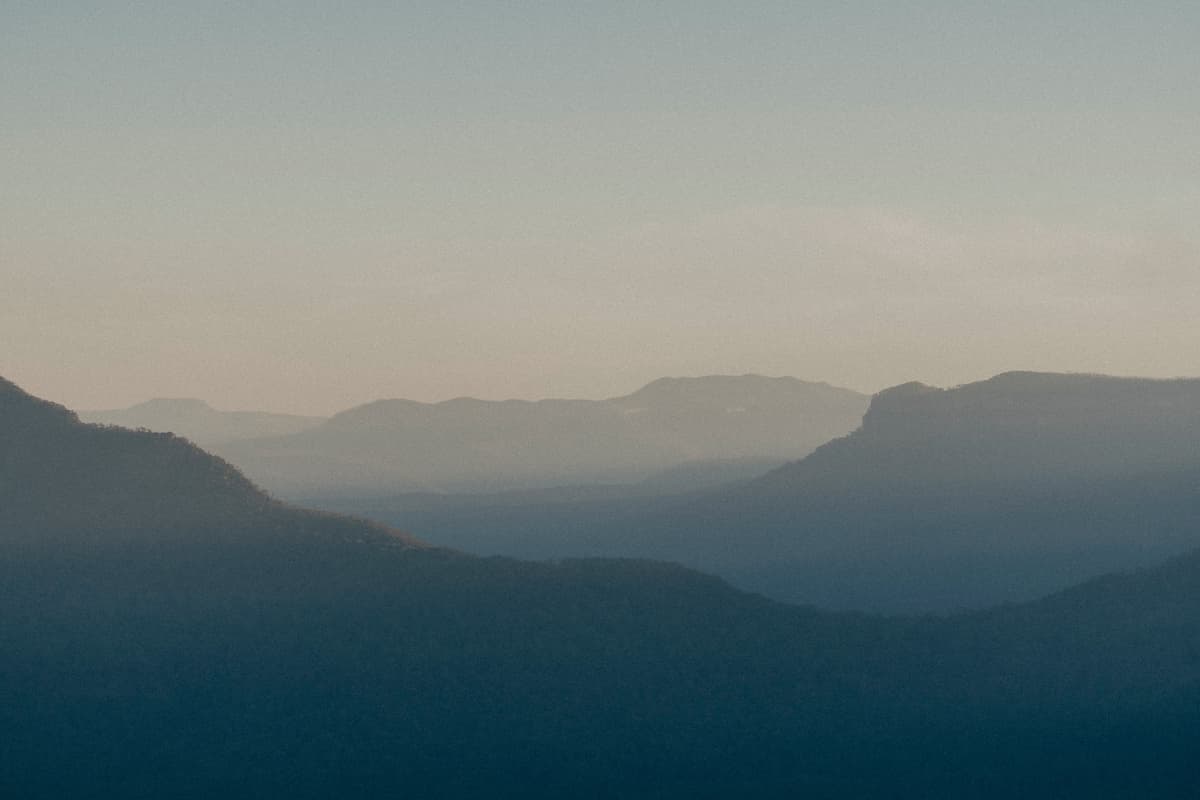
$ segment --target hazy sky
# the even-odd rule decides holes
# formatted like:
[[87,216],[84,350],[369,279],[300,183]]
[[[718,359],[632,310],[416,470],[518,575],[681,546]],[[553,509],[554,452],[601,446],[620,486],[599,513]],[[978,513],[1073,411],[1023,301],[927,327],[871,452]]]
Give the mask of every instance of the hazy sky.
[[729,372],[788,374],[870,390],[911,379],[949,385],[1016,368],[1159,375],[1200,373],[1200,2],[694,2],[84,3],[7,0],[0,5],[0,373],[45,396],[83,409],[126,405],[153,396],[202,396],[219,407],[328,412],[379,397],[611,396],[659,376]]

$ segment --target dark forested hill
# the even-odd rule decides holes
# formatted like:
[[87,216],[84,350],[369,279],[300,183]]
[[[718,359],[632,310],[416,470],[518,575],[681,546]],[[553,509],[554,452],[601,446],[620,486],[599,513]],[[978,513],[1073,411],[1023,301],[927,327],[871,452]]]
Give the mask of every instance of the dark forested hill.
[[[387,399],[342,412],[317,428],[292,435],[226,443],[216,450],[267,488],[291,499],[307,494],[346,495],[408,491],[496,491],[597,483],[634,483],[683,464],[721,461],[728,467],[740,461],[781,462],[801,457],[817,446],[858,427],[869,398],[852,391],[794,379],[747,375],[657,380],[631,395],[605,400],[486,401],[464,398],[431,404]],[[701,485],[712,481],[700,470],[676,473],[675,480]]]
[[[31,396],[0,377],[0,540],[27,539],[32,542],[47,531],[81,532],[85,541],[94,530],[148,531],[160,534],[170,531],[222,530],[229,527],[293,525],[304,516],[329,523],[331,517],[289,509],[266,495],[229,464],[175,435],[81,423],[74,412]],[[381,526],[355,522],[360,528],[380,532]],[[406,539],[399,534],[388,532],[389,538]]]
[[[412,543],[353,520],[309,514],[273,504],[222,463],[170,437],[86,428],[65,411],[0,383],[0,525],[0,793],[9,797],[849,797],[1186,797],[1200,789],[1194,746],[1200,733],[1200,557],[1192,555],[1146,572],[1099,580],[1033,604],[944,619],[887,619],[785,606],[736,591],[719,580],[666,564],[621,560],[535,564],[465,556]],[[93,502],[103,509],[102,525],[87,517]]]
[[257,514],[274,504],[235,469],[176,436],[81,424],[73,412],[31,397],[6,380],[0,383],[0,520],[8,531],[28,525],[51,527],[105,527],[111,525],[173,525],[193,522],[205,524]]

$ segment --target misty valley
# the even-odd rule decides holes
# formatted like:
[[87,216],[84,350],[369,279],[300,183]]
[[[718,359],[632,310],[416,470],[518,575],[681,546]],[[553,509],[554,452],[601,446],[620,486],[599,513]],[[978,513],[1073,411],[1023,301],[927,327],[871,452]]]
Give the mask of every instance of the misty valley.
[[1200,783],[1200,1],[1117,2],[497,2],[480,0],[181,2],[0,2],[0,800],[1197,800]]
[[[514,404],[456,401],[443,408],[386,400],[327,420],[216,412],[199,402],[156,401],[121,412],[74,413],[0,382],[0,687],[0,783],[11,796],[266,796],[927,797],[1186,796],[1200,787],[1195,758],[1200,717],[1200,382],[1012,372],[947,390],[909,383],[868,398],[821,384],[746,376],[663,381],[618,401]],[[228,461],[206,453],[178,432],[205,441]],[[427,466],[412,451],[445,454]]]
[[[466,399],[429,406],[399,400],[372,402],[294,436],[251,435],[219,441],[212,447],[256,483],[299,505],[363,517],[413,533],[429,543],[480,555],[542,560],[585,557],[634,557],[671,561],[722,577],[742,589],[788,602],[881,613],[945,613],[1033,599],[1100,574],[1153,565],[1197,545],[1200,474],[1200,380],[1155,381],[1082,375],[1010,373],[947,390],[908,383],[871,398],[825,385],[751,375],[662,380],[615,401],[488,402]],[[173,419],[146,413],[162,401],[121,412],[84,414],[86,421],[123,419],[131,425],[184,434],[198,424],[182,402]]]

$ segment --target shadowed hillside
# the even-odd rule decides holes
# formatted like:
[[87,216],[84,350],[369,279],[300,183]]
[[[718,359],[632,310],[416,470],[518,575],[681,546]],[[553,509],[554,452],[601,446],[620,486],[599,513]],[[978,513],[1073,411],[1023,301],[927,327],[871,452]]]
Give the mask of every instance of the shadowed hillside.
[[[637,561],[571,561],[553,565],[476,558],[410,545],[359,522],[274,507],[227,467],[173,438],[83,427],[67,412],[4,385],[0,397],[1,506],[8,508],[32,489],[0,544],[0,791],[12,797],[479,797],[1126,797],[1190,797],[1200,786],[1193,750],[1200,723],[1200,560],[1195,554],[1144,573],[1106,578],[1030,605],[946,619],[885,619],[782,606],[677,566]],[[84,513],[96,495],[72,493],[101,471],[105,491],[118,493],[99,530]],[[187,497],[212,497],[222,513],[208,518]],[[49,467],[16,484],[44,461],[75,476],[57,484]]]
[[[74,412],[29,395],[10,382],[0,379],[0,538],[36,540],[38,532],[57,531],[221,531],[228,528],[260,525],[269,530],[307,520],[331,520],[328,515],[295,511],[272,500],[229,464],[173,434],[82,424]],[[380,526],[358,522],[361,528],[382,531]]]

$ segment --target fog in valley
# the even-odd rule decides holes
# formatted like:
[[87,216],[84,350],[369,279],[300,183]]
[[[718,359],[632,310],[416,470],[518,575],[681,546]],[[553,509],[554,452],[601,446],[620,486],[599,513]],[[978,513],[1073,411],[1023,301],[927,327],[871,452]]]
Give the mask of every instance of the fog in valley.
[[8,4],[0,9],[0,771],[3,798],[839,798],[1189,798],[1200,796],[1200,93],[1200,6],[1167,0],[1131,4],[793,3],[268,3]]

